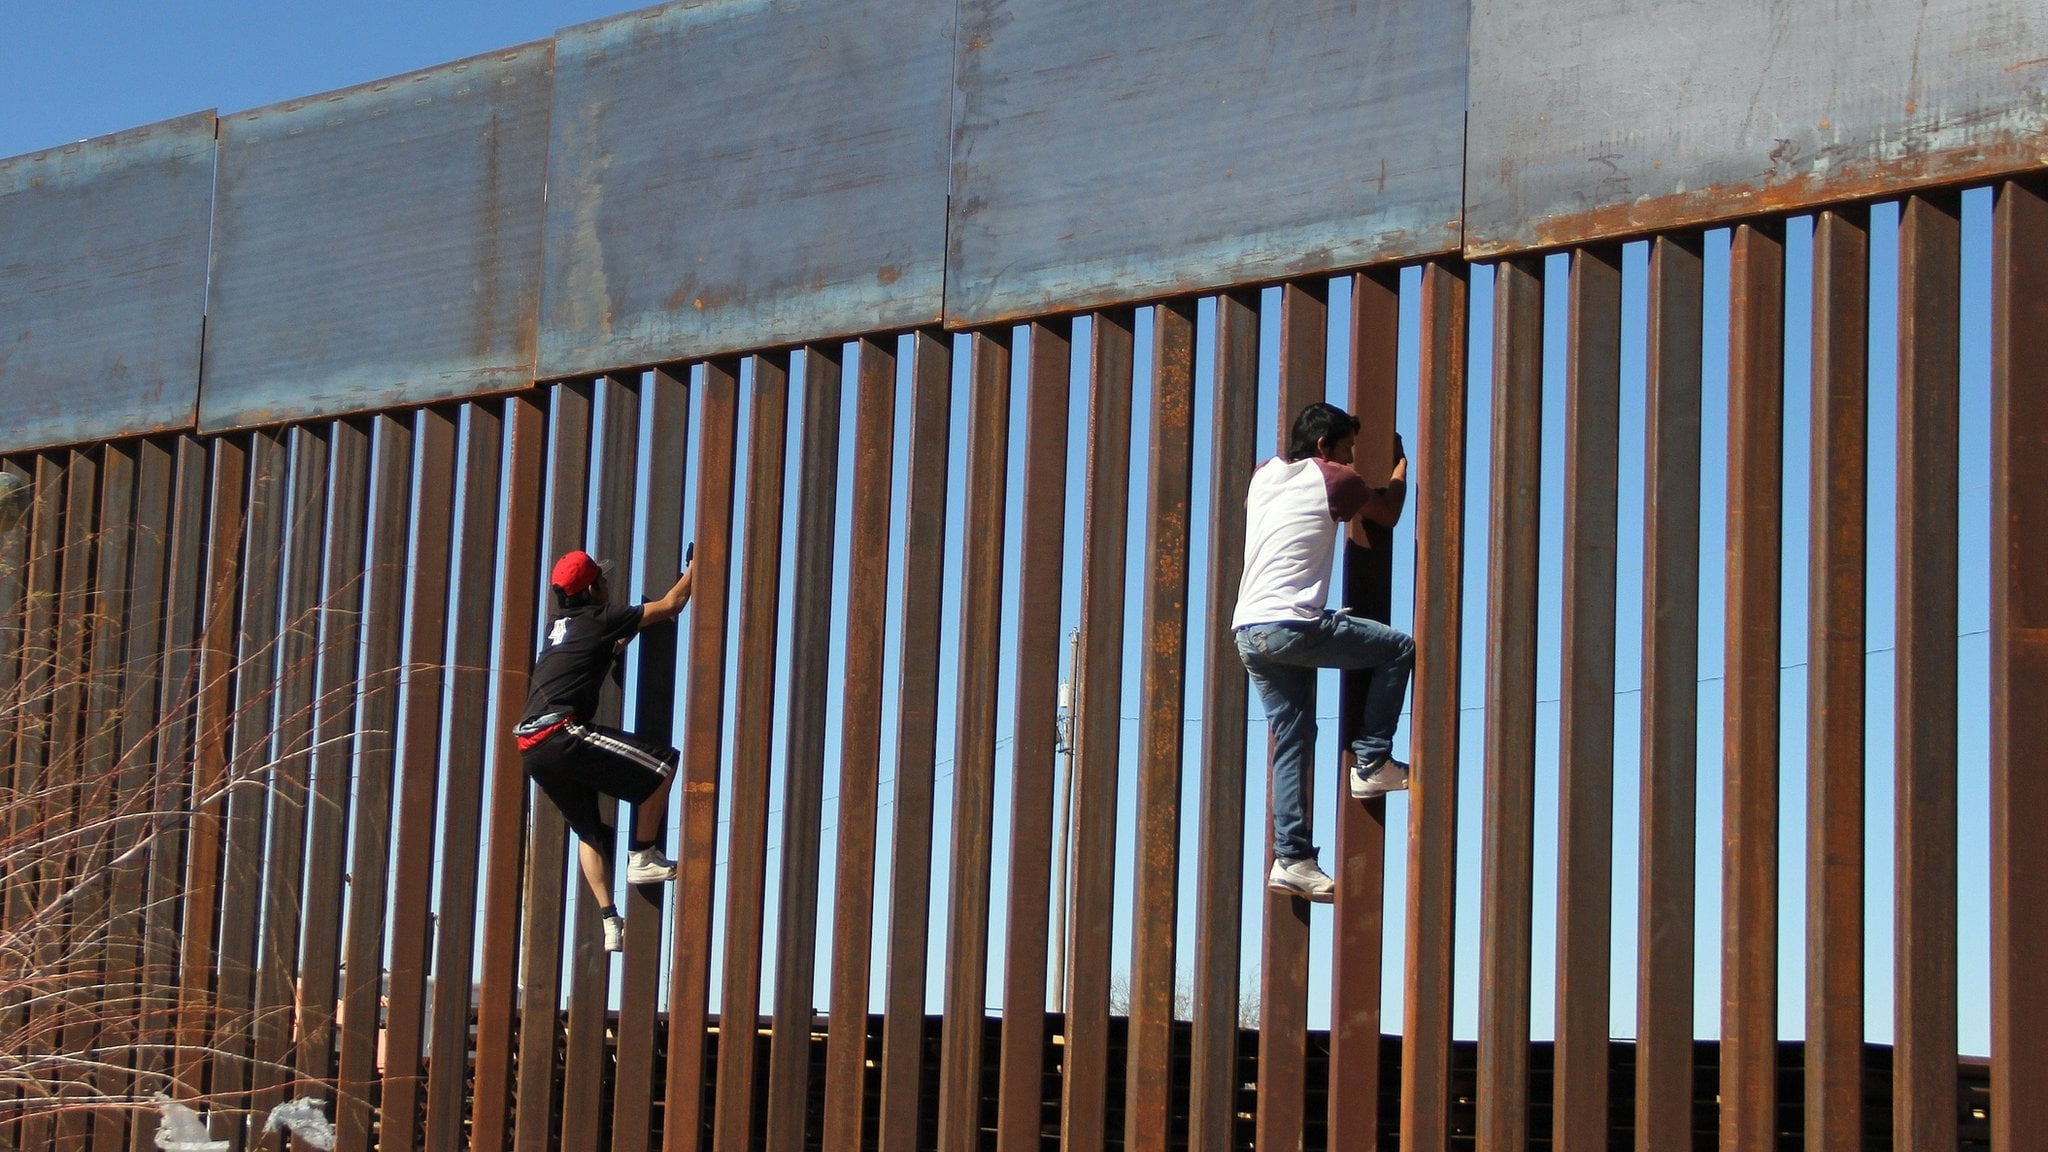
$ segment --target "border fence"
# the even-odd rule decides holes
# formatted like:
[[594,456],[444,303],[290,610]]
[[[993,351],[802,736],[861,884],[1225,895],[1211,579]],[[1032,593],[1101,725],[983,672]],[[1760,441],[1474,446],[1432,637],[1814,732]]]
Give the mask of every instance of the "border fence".
[[[331,1103],[338,1149],[847,1149],[1612,1148],[2034,1148],[2048,1138],[2048,850],[2048,776],[2023,765],[2048,738],[2047,485],[2048,359],[2026,351],[2048,318],[2048,14],[2016,0],[1875,0],[1854,16],[1760,2],[1057,4],[709,2],[657,6],[428,71],[220,118],[209,111],[0,163],[0,466],[28,485],[28,515],[0,540],[0,1037],[0,1147],[148,1149],[156,1091],[207,1109],[215,1137],[256,1148],[268,1109],[299,1095]],[[1292,412],[1321,398],[1408,435],[1409,521],[1345,555],[1345,603],[1414,631],[1410,794],[1361,804],[1321,786],[1334,912],[1264,893],[1260,734],[1229,639],[1245,482]],[[675,886],[628,892],[624,959],[609,958],[557,813],[530,800],[512,740],[551,556],[585,545],[657,594],[689,541],[698,591],[680,626],[643,637],[609,717],[680,744]],[[1989,971],[1958,970],[1965,877],[1988,878]],[[1989,1061],[1960,1058],[1958,983],[1988,985]],[[1889,983],[1866,970],[1873,890],[1892,885]],[[1070,777],[1058,728],[1068,627],[1079,628]],[[1983,602],[1988,658],[1960,662],[1961,605]],[[1958,524],[1964,474],[1988,476],[1986,531]],[[1361,472],[1392,468],[1393,437],[1361,438]],[[1478,973],[1470,1042],[1460,1038],[1459,972]],[[1958,458],[1981,399],[1990,459]],[[1552,1009],[1554,1042],[1531,1046],[1534,1005]],[[1632,1037],[1616,1041],[1615,1003],[1633,987]],[[1892,1019],[1890,1051],[1865,1044],[1872,1013]],[[1803,1010],[1780,976],[1803,953]]]

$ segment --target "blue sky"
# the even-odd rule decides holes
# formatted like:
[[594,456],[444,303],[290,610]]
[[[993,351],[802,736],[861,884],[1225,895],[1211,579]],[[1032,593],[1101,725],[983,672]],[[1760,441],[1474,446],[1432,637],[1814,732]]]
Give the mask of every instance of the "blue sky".
[[[616,3],[214,3],[188,8],[127,1],[12,6],[0,45],[0,157],[37,150],[210,107],[227,113],[361,82],[547,36],[560,27],[620,11]],[[1961,1049],[1988,1050],[1987,714],[1988,538],[1988,196],[1965,198],[1960,532]],[[1880,208],[1872,232],[1867,979],[1870,1039],[1890,1039],[1892,628],[1895,305],[1895,214]],[[1802,1032],[1806,383],[1809,228],[1795,221],[1787,241],[1787,377],[1780,1019],[1785,1036]],[[1725,346],[1716,346],[1726,308],[1726,234],[1709,235],[1701,581],[1697,1033],[1718,1032],[1722,480],[1726,456]],[[1636,717],[1642,504],[1643,246],[1634,245],[1626,267],[1616,758],[1614,1031],[1633,1031]],[[1474,276],[1465,673],[1457,1032],[1476,1032],[1480,781],[1483,762],[1490,280]],[[1548,1036],[1552,1016],[1558,622],[1561,570],[1563,391],[1553,385],[1546,396],[1540,672],[1534,1032]],[[1063,621],[1078,620],[1085,384],[1077,383],[1070,433],[1069,512]],[[1141,316],[1134,428],[1131,545],[1134,558],[1143,551],[1147,320]],[[1204,652],[1191,640],[1183,866],[1191,866],[1196,835],[1195,770]],[[1013,668],[1004,668],[1000,702],[995,858],[1006,860]],[[1415,300],[1411,274],[1404,293],[1401,431],[1414,443]],[[957,601],[948,596],[939,757],[951,756]],[[1546,380],[1562,382],[1563,264],[1552,259]],[[1013,451],[1005,644],[1013,637],[1022,451]],[[1388,903],[1387,1027],[1398,1028],[1401,900]],[[1327,1019],[1328,912],[1316,913],[1312,1019]],[[1200,611],[1208,510],[1198,494],[1189,605]],[[1396,622],[1409,619],[1412,524],[1398,538]],[[955,402],[954,474],[964,478],[966,406],[963,356]],[[941,763],[936,870],[943,877],[951,781]],[[1135,740],[1138,678],[1133,644],[1122,711],[1127,740]],[[1274,421],[1272,315],[1268,318],[1261,420]],[[1129,869],[1119,882],[1118,967],[1128,944]],[[933,972],[943,971],[943,892],[934,892]],[[1343,364],[1342,294],[1333,301],[1332,364]],[[1247,820],[1247,886],[1256,884],[1258,818]],[[1196,411],[1209,405],[1205,306]],[[1206,428],[1197,428],[1195,492],[1206,492]],[[1134,629],[1141,612],[1141,565],[1131,564],[1129,619]],[[1406,800],[1391,802],[1389,844],[1402,844]],[[883,777],[893,776],[894,722],[884,729]],[[947,568],[958,574],[959,508],[956,500]],[[1182,941],[1192,940],[1194,900],[1183,888]],[[1257,963],[1257,922],[1246,924],[1246,972]],[[1012,433],[1021,445],[1023,414],[1020,359]],[[1390,858],[1389,895],[1402,891],[1404,860]],[[1326,830],[1336,785],[1330,780],[1317,802]],[[990,921],[999,938],[1004,907],[999,883]],[[1248,742],[1259,764],[1264,730],[1255,720]],[[773,881],[765,976],[773,973]],[[907,379],[899,397],[899,435],[907,431]],[[886,916],[886,849],[876,906]],[[851,407],[841,422],[850,466]],[[892,626],[889,655],[892,704],[896,637]],[[1120,810],[1127,818],[1137,799],[1127,787]],[[781,838],[777,793],[770,845]],[[843,670],[832,669],[834,716]],[[891,810],[883,808],[880,834],[887,845]],[[790,412],[800,412],[801,380],[796,381]],[[1000,972],[1000,940],[991,950],[992,971]],[[1085,329],[1076,332],[1076,354],[1085,357]],[[1263,809],[1255,771],[1251,805]],[[837,786],[828,749],[828,795]],[[1321,710],[1335,711],[1333,682]],[[829,869],[820,902],[830,908]]]

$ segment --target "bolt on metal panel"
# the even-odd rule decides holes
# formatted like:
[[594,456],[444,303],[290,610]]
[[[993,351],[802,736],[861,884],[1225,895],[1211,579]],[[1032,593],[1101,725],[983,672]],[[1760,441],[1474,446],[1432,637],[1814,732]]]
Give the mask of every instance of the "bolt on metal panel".
[[0,434],[0,450],[10,451],[190,427],[197,397],[214,163],[215,113],[208,111],[0,161],[0,404],[9,415]]
[[1832,7],[1738,0],[1680,6],[1637,0],[1579,0],[1565,7],[1480,0],[1474,5],[1466,205],[1468,258],[1733,218],[2030,168],[2048,159],[2048,66],[2041,63],[2048,13],[2024,0],[1872,0],[1847,18]]
[[524,387],[532,380],[552,45],[541,42],[223,118],[200,426],[209,431],[427,402]]
[[948,324],[973,325],[1455,250],[1459,244],[1468,5],[1250,1],[1231,6],[1226,19],[1214,7],[1157,0],[1111,5],[1063,1],[1020,6],[977,0],[961,5],[947,311]]
[[859,5],[700,1],[662,6],[565,30],[558,36],[539,370],[548,379],[930,323],[941,314],[954,7],[939,0],[891,0]]

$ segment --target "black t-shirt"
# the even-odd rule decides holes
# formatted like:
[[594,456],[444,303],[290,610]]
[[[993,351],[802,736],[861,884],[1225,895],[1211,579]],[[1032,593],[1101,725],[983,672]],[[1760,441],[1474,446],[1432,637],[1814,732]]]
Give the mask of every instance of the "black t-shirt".
[[603,680],[615,661],[617,642],[636,633],[641,617],[641,605],[584,605],[560,611],[551,620],[532,673],[525,718],[529,719],[564,710],[587,722],[595,715]]

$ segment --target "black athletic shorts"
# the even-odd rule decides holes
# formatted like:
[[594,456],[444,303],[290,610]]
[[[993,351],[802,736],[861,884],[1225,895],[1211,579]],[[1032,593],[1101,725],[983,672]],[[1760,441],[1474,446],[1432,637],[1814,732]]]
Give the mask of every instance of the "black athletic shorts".
[[607,823],[600,817],[599,794],[638,804],[652,795],[673,774],[679,759],[678,751],[613,728],[570,720],[539,743],[521,753],[526,772],[563,813],[570,827],[586,842],[601,844],[608,840]]

